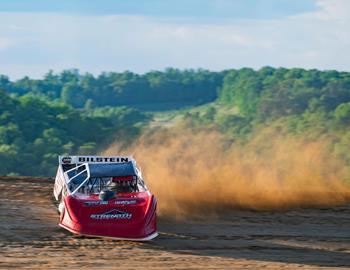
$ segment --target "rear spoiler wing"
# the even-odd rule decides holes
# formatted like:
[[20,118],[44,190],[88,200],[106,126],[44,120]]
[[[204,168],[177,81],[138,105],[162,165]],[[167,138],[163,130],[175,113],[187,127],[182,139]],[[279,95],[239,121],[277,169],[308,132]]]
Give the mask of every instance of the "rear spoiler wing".
[[59,156],[59,164],[61,165],[74,164],[80,165],[78,164],[89,163],[122,163],[131,161],[135,161],[134,160],[131,156]]

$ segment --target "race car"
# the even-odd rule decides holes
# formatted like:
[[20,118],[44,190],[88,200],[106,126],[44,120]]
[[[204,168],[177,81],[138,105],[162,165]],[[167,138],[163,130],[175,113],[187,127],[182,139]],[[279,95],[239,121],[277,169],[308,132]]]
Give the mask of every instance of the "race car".
[[157,202],[155,196],[150,193],[142,177],[141,170],[137,167],[136,162],[132,157],[124,156],[59,156],[59,164],[55,180],[54,189],[54,196],[57,202],[60,215],[60,221],[58,225],[71,232],[82,235],[109,237],[128,240],[143,241],[151,240],[157,236],[156,212]]

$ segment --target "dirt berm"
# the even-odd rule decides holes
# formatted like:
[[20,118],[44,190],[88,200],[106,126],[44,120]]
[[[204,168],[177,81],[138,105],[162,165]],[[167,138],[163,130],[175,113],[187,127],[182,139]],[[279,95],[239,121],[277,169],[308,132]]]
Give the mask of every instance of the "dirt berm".
[[350,205],[346,205],[319,209],[304,209],[275,212],[262,212],[231,210],[215,215],[204,212],[196,217],[188,216],[180,221],[170,218],[159,217],[159,227],[160,235],[155,241],[142,243],[76,236],[57,227],[58,217],[52,198],[53,180],[48,178],[2,177],[0,181],[0,241],[0,269],[159,269],[294,269],[298,268],[309,269],[350,269]]

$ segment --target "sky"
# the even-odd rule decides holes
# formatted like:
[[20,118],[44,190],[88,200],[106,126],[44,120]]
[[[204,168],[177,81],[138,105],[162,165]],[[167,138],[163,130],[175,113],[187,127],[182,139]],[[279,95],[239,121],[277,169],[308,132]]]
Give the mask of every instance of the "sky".
[[140,73],[172,67],[183,69],[194,69],[201,68],[213,70],[248,67],[258,69],[264,66],[314,68],[325,70],[332,69],[350,71],[350,0],[114,0],[0,0],[0,74],[8,75],[12,80],[28,76],[39,79],[50,70],[60,72],[65,69],[78,68],[82,73],[87,72],[97,75],[104,71],[112,71],[121,72],[127,70]]

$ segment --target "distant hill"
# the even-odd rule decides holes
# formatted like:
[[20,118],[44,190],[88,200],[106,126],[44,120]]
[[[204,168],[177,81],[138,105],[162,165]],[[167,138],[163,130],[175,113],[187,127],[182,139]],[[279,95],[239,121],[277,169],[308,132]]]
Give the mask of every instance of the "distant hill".
[[90,74],[80,74],[78,70],[65,70],[59,74],[55,74],[51,72],[47,73],[42,80],[36,80],[25,77],[22,79],[12,82],[5,75],[0,76],[0,89],[6,89],[8,92],[20,95],[24,95],[29,93],[44,96],[51,100],[58,99],[76,108],[90,108],[106,106],[136,106],[142,108],[152,109],[149,104],[162,108],[177,108],[184,104],[199,104],[212,101],[217,98],[217,91],[221,86],[225,72],[212,72],[205,70],[181,70],[169,68],[164,71],[154,71],[141,75],[130,72],[116,73],[115,72],[103,73],[96,77]]

